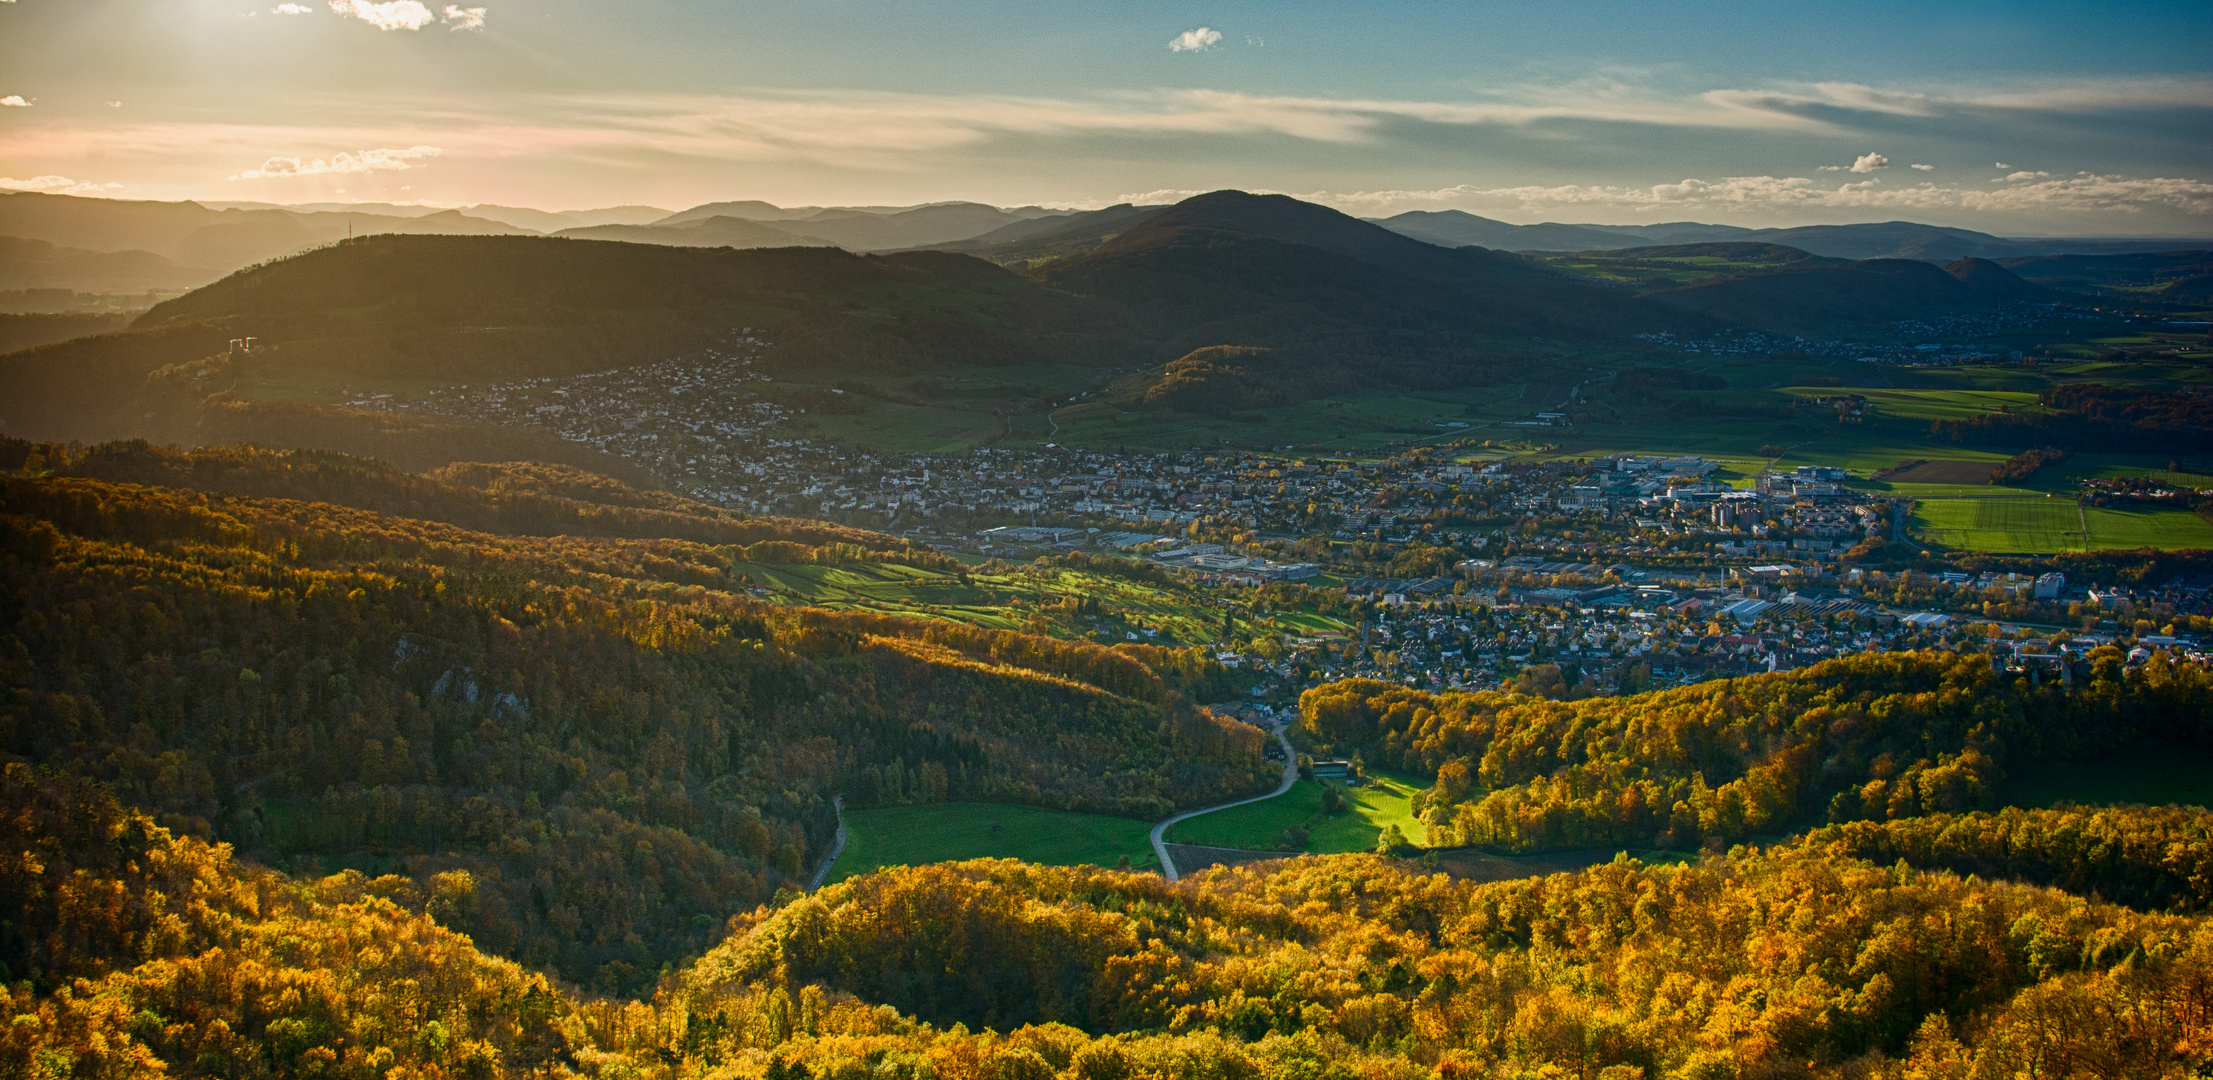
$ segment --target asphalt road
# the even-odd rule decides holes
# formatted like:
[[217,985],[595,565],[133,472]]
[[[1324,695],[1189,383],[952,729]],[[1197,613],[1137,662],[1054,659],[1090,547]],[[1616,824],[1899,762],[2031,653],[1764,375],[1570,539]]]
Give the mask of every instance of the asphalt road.
[[1197,816],[1278,797],[1289,791],[1299,779],[1296,752],[1280,730],[1275,735],[1286,754],[1282,780],[1278,788],[1270,794],[1181,813],[1157,824],[1151,829],[1150,839],[1165,875],[1169,881],[1180,880],[1180,875],[1168,853],[1164,838],[1165,831],[1176,824]]

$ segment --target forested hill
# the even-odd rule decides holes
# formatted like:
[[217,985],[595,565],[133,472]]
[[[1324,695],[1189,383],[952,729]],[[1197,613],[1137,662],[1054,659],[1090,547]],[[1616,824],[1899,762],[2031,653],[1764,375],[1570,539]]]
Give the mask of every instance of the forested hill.
[[[623,367],[723,347],[749,329],[772,344],[767,365],[909,371],[932,363],[1008,364],[1042,361],[1120,365],[1143,357],[1116,305],[1057,291],[973,257],[927,252],[862,257],[827,248],[686,248],[537,237],[377,235],[340,243],[244,271],[152,309],[130,329],[0,356],[0,419],[11,434],[92,442],[131,436],[165,437],[213,389],[242,377],[461,382],[561,375]],[[262,351],[236,363],[207,365],[233,338],[256,337]]]
[[[420,882],[352,873],[288,880],[161,827],[75,779],[10,764],[0,774],[0,832],[14,857],[0,863],[0,956],[11,1023],[0,1030],[0,1071],[16,1076],[477,1077],[567,1075],[648,1080],[873,1076],[906,1080],[1132,1080],[1149,1077],[1351,1080],[1511,1076],[1740,1077],[1876,1080],[2030,1076],[2188,1078],[2213,1065],[2213,923],[1912,863],[1925,849],[1908,840],[1897,858],[1875,836],[1736,850],[1684,866],[1648,866],[1626,858],[1574,874],[1474,886],[1370,856],[1337,856],[1208,874],[1176,886],[1151,875],[987,861],[888,871],[728,920],[725,940],[690,967],[669,972],[645,1003],[598,1000],[498,958],[448,928],[488,899],[474,874],[449,870]],[[2096,830],[2107,846],[2054,851],[2062,861],[2146,874],[2213,854],[2213,818],[2202,811],[2133,823],[2125,813]],[[2081,814],[2024,814],[2024,834],[2081,833]]]
[[391,516],[433,521],[500,535],[603,537],[686,540],[709,544],[745,545],[774,540],[815,547],[837,544],[871,558],[943,564],[943,556],[898,537],[819,521],[750,515],[659,491],[638,491],[615,479],[571,467],[534,462],[459,463],[418,475],[380,460],[319,451],[269,451],[247,446],[206,447],[184,452],[136,442],[105,444],[71,455],[59,448],[0,438],[0,467],[21,468],[34,450],[42,455],[41,467],[56,476],[241,495],[331,503]]
[[2073,688],[2005,671],[1983,655],[1934,652],[1862,655],[1835,659],[1796,671],[1709,682],[1627,698],[1558,702],[1507,693],[1432,693],[1359,678],[1317,687],[1301,699],[1302,722],[1322,752],[1351,753],[1438,778],[1418,803],[1434,843],[1464,843],[1517,852],[1610,846],[1683,848],[1741,842],[1827,824],[1994,809],[2008,771],[2029,762],[2093,760],[2144,740],[2161,739],[2213,749],[2213,672],[2164,659],[2127,671],[2120,650],[2107,645],[2092,652],[2093,674]]
[[1042,268],[1042,280],[1073,292],[1103,296],[1129,304],[1153,327],[1179,344],[1295,345],[1322,337],[1375,349],[1389,336],[1427,338],[1447,345],[1484,334],[1583,337],[1660,326],[1667,318],[1533,261],[1479,249],[1447,249],[1412,239],[1335,211],[1291,198],[1227,191],[1198,196],[1149,217],[1087,254]]
[[1771,272],[1739,276],[1645,295],[1648,302],[1729,323],[1787,332],[1847,330],[1948,314],[1992,310],[2008,302],[2051,300],[2053,295],[1987,260],[1968,257],[1943,268],[1909,259],[1878,259],[1846,263],[1789,265]]
[[[137,482],[58,476],[0,478],[0,755],[99,780],[173,829],[230,843],[250,859],[296,870],[351,866],[425,879],[450,869],[470,872],[477,900],[458,923],[481,947],[606,991],[637,992],[663,967],[706,946],[723,920],[798,882],[828,847],[833,793],[855,806],[971,798],[1153,817],[1266,786],[1258,730],[1199,711],[1137,653],[951,624],[773,606],[749,600],[733,567],[941,556],[883,550],[887,538],[796,523],[785,529],[536,493],[565,476],[458,476],[418,485],[313,456],[176,460],[125,447],[77,465]],[[505,535],[299,498],[224,493],[225,486],[376,504],[414,498],[427,515],[451,511],[465,479]],[[546,521],[566,513],[602,522],[612,534],[724,528],[717,542],[544,535]],[[147,486],[168,474],[202,486]]]

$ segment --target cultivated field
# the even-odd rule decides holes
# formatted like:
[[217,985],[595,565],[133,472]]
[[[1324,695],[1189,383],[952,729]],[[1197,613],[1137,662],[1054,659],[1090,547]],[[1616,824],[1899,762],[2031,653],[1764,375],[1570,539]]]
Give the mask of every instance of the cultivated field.
[[1915,534],[1929,542],[1956,549],[2000,552],[2047,553],[2083,549],[2081,518],[2077,504],[2070,498],[1938,498],[1919,502],[1910,522]]
[[2071,498],[2001,497],[1920,500],[1911,521],[1915,534],[1932,543],[1959,550],[2046,554],[2074,550],[2124,549],[2148,547],[2167,549],[2213,548],[2213,523],[2185,509],[2152,509],[2080,508]]
[[1884,472],[1880,478],[1894,484],[1924,484],[1967,485],[1988,483],[1994,467],[1989,461],[1938,459],[1917,461],[1904,468]]

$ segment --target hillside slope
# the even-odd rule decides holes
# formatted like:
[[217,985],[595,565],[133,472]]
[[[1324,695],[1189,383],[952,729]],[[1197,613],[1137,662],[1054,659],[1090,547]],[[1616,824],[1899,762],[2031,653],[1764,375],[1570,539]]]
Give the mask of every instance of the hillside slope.
[[[1621,860],[1577,873],[1476,885],[1372,856],[1337,856],[1213,873],[1177,886],[1148,875],[982,861],[890,870],[730,918],[715,948],[664,980],[648,1003],[598,1000],[493,957],[452,929],[480,898],[470,875],[448,871],[423,884],[356,873],[290,880],[159,826],[82,783],[10,764],[0,775],[0,817],[10,849],[36,854],[0,866],[0,917],[14,930],[0,958],[20,980],[0,991],[16,1020],[0,1036],[0,1067],[13,1075],[253,1075],[584,1075],[666,1080],[744,1075],[993,1078],[1783,1075],[1827,1080],[2029,1075],[2186,1077],[2213,1063],[2203,986],[2213,975],[2213,930],[2204,918],[2146,913],[2053,890],[1863,859],[1850,839],[1736,850],[1681,867]],[[2126,855],[2077,853],[2071,861],[2149,871],[2142,844],[2174,836],[2170,858],[2205,854],[2206,814],[2176,824],[2122,811],[2097,831],[2129,842]],[[2049,811],[2021,823],[2041,835],[2065,835],[2083,823]]]
[[[565,496],[468,487],[478,476],[428,482],[325,456],[193,457],[119,447],[74,469],[132,479],[0,477],[0,659],[12,692],[0,705],[0,754],[99,780],[176,830],[228,842],[272,865],[471,874],[477,897],[465,927],[479,945],[606,991],[637,992],[666,964],[703,947],[716,925],[802,878],[830,842],[834,793],[859,806],[956,799],[1019,802],[1153,818],[1262,786],[1259,731],[1201,713],[1130,652],[953,624],[765,605],[741,591],[747,569],[870,561],[945,566],[944,558],[893,539],[827,526],[595,502],[620,491],[567,483]],[[354,508],[351,503],[471,520],[497,533]],[[233,494],[240,486],[338,501]]]
[[1990,309],[2001,303],[2043,293],[1995,265],[1978,259],[1959,268],[1970,280],[1926,262],[1903,259],[1874,259],[1857,262],[1787,267],[1768,273],[1737,276],[1643,295],[1648,302],[1734,324],[1792,333],[1862,328],[1903,320]]
[[[239,274],[156,307],[127,331],[0,356],[0,421],[16,436],[93,441],[125,437],[181,438],[200,422],[196,411],[206,395],[246,376],[457,382],[603,371],[697,352],[748,326],[774,344],[768,361],[793,367],[910,371],[932,363],[1125,362],[1132,347],[1116,307],[1042,286],[977,259],[947,254],[862,257],[822,247],[742,251],[529,237],[379,236],[343,243]],[[257,337],[259,353],[209,362],[233,338]]]

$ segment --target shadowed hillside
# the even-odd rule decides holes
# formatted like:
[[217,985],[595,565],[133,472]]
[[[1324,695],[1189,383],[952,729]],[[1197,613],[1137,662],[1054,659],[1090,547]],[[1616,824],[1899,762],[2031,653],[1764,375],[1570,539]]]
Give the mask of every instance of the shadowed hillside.
[[[526,237],[375,236],[332,246],[237,274],[153,309],[126,331],[0,356],[0,417],[9,433],[36,438],[184,437],[200,420],[195,411],[205,395],[252,376],[469,381],[583,373],[656,361],[709,347],[747,326],[773,343],[769,364],[904,371],[932,363],[1118,362],[1130,356],[1120,313],[1111,306],[1050,289],[971,257],[926,253],[868,258],[822,247],[740,251]],[[261,350],[246,357],[218,357],[232,338],[256,337]],[[343,449],[389,453],[364,442]]]
[[1954,273],[1919,260],[1875,259],[1861,262],[1785,268],[1771,273],[1738,276],[1644,295],[1652,303],[1724,322],[1786,332],[1805,332],[1869,326],[1948,313],[1989,309],[2004,301],[2030,298],[2043,292],[1985,260],[1964,260]]

